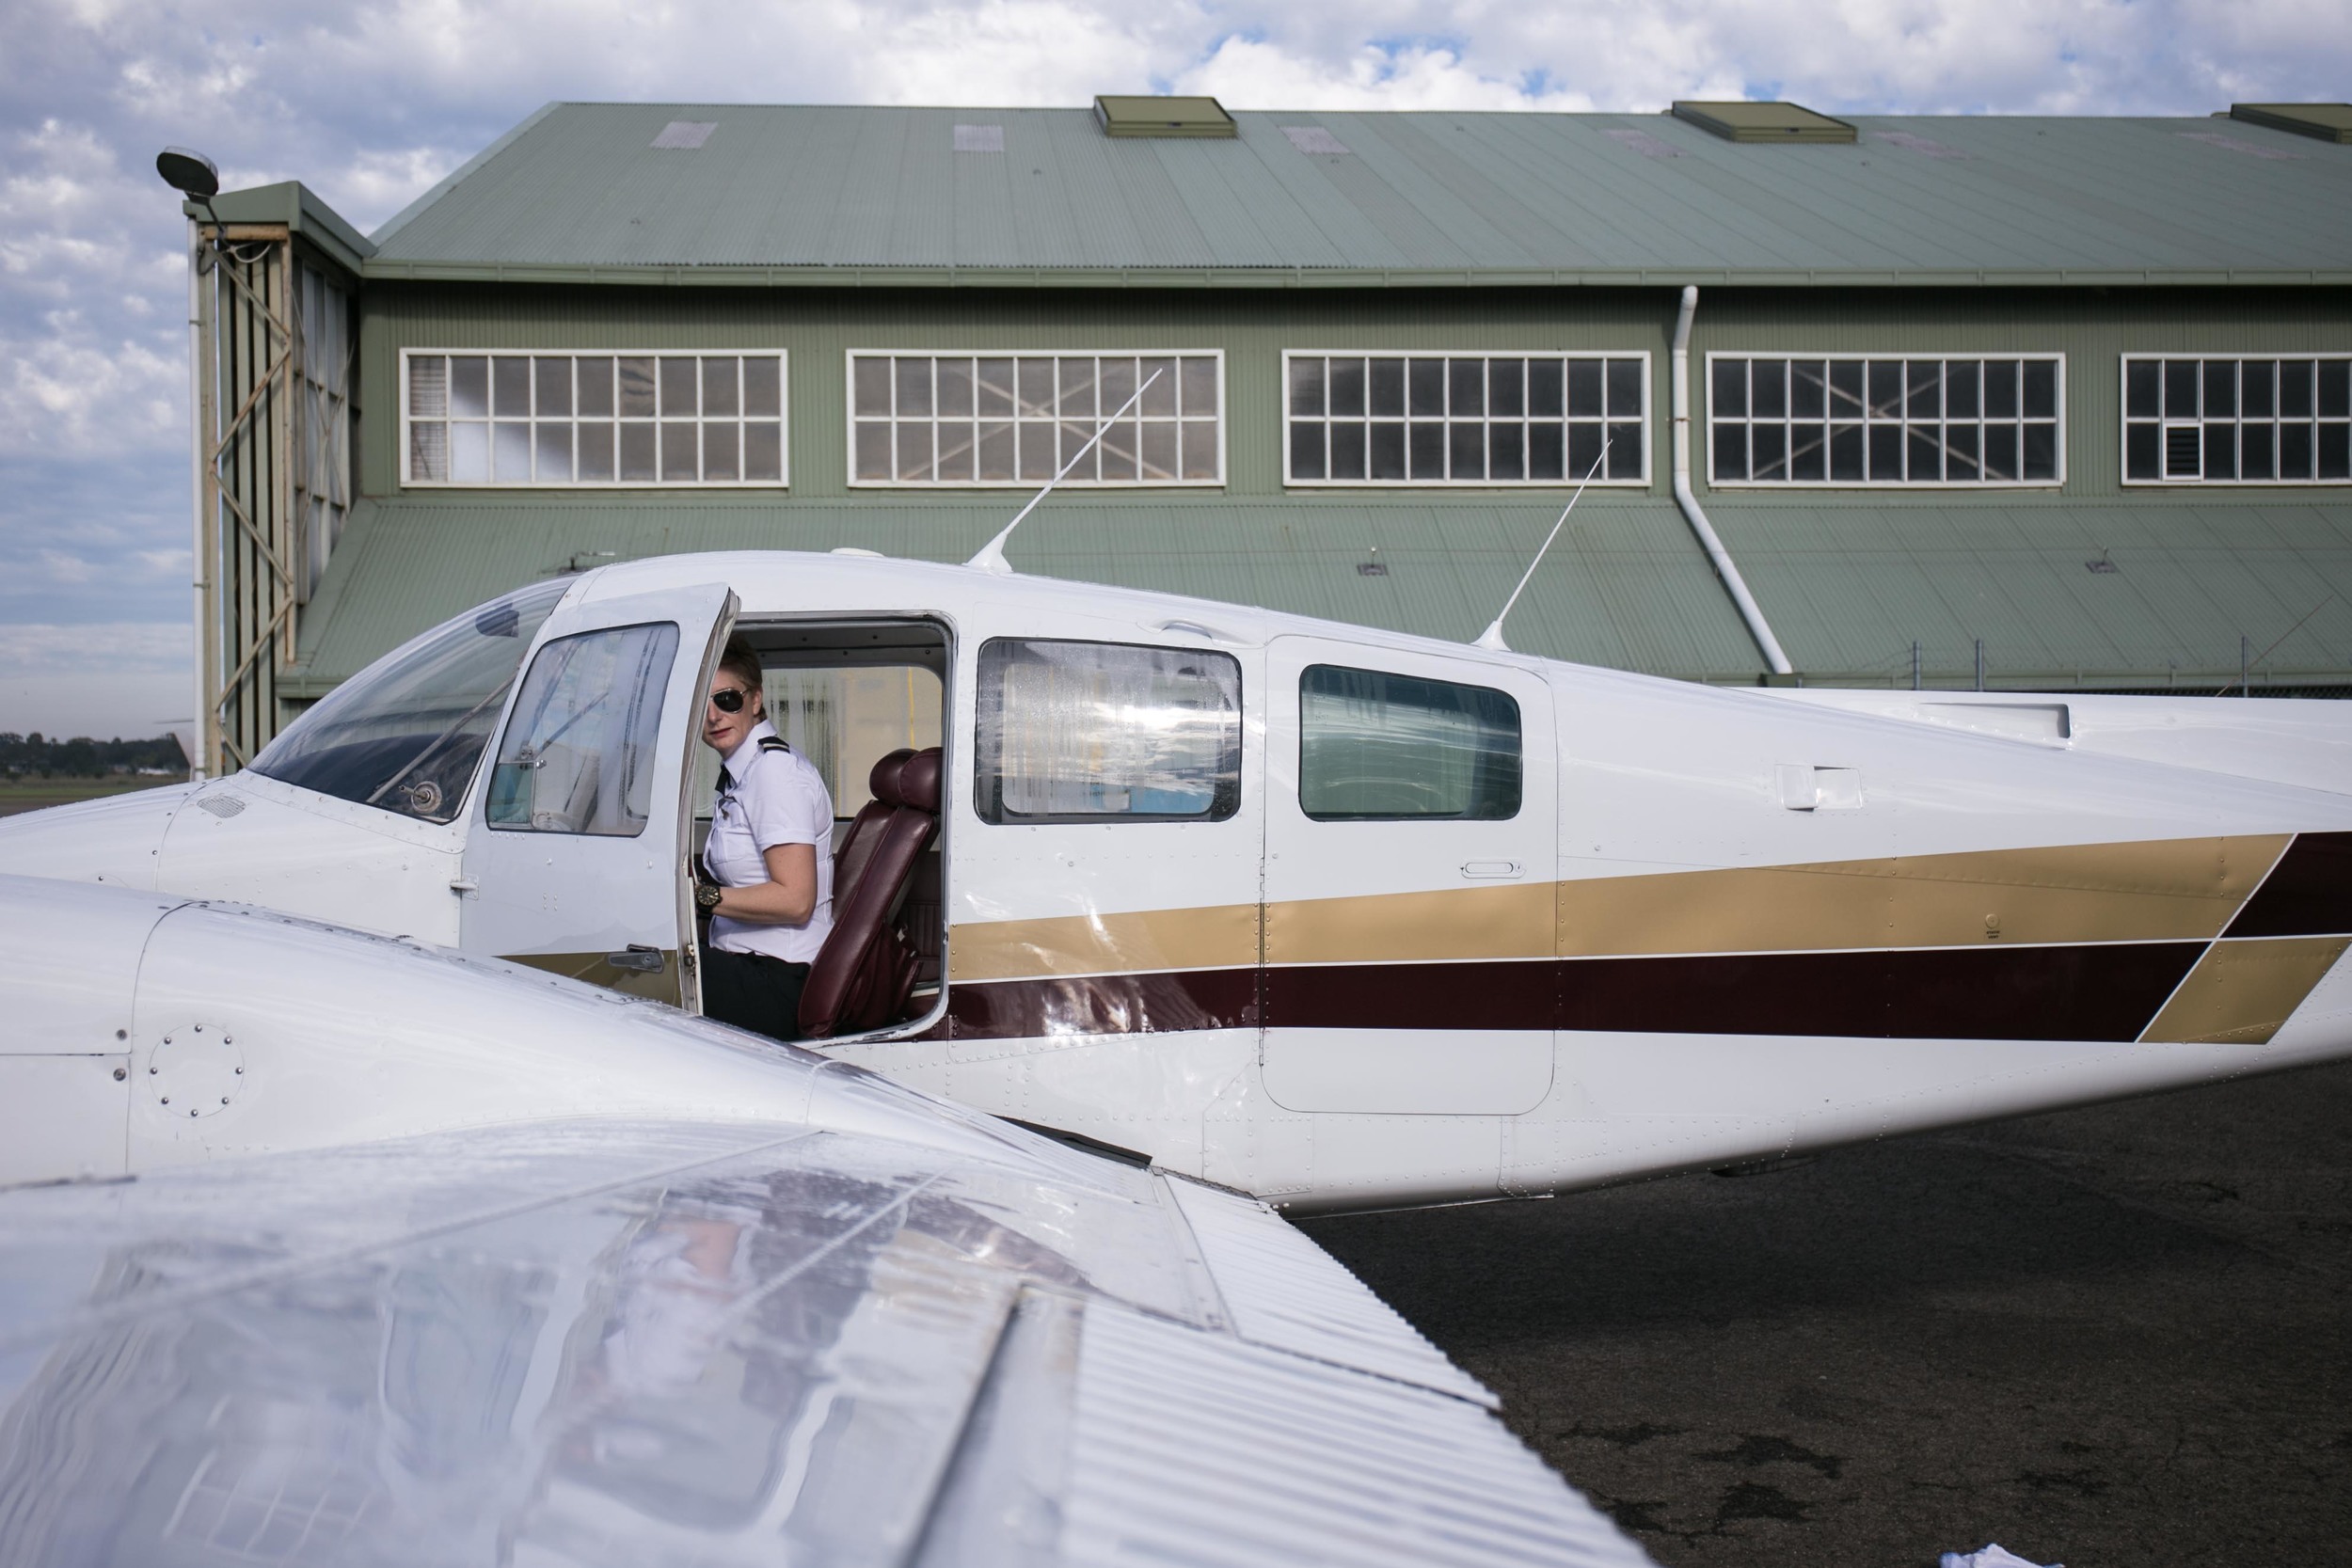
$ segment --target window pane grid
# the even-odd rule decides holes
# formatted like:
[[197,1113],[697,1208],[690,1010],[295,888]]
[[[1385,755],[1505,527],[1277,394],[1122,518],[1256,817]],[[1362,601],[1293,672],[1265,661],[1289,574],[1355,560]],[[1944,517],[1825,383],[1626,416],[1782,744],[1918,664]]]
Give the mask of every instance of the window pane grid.
[[1794,486],[2045,485],[2062,483],[2062,356],[2053,355],[1998,356],[1708,356],[1709,475],[1714,484]]
[[1592,476],[1596,484],[1647,483],[1648,362],[1646,355],[1285,354],[1286,480],[1292,485],[1563,485]]
[[[1043,483],[1075,457],[1064,485],[1212,485],[1223,483],[1221,360],[1216,354],[906,355],[854,352],[850,356],[850,481],[853,484],[906,486],[1025,486]],[[1124,407],[1142,387],[1141,399],[1080,455],[1103,421]]]
[[2302,355],[2253,357],[2126,356],[2123,359],[2123,477],[2126,483],[2279,484],[2343,484],[2352,482],[2352,356]]
[[779,486],[786,483],[784,354],[545,354],[405,351],[402,415],[406,428],[406,483],[505,486]]

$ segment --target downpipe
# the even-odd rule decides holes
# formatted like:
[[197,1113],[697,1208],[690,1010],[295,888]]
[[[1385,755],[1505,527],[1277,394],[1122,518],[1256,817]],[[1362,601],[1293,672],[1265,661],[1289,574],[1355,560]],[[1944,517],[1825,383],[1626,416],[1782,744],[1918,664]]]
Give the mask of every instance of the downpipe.
[[1699,294],[1697,286],[1684,286],[1671,350],[1672,474],[1675,499],[1738,609],[1755,642],[1773,674],[1788,675],[1794,671],[1735,562],[1702,509],[1691,483],[1689,340]]

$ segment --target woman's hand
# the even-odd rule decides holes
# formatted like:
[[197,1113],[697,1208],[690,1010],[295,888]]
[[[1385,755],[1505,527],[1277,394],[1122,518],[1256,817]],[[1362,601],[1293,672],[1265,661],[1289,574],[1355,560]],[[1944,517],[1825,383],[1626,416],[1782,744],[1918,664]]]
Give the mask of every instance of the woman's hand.
[[771,879],[763,883],[723,889],[713,913],[752,925],[803,926],[813,915],[817,894],[816,847],[804,844],[772,846],[762,854]]

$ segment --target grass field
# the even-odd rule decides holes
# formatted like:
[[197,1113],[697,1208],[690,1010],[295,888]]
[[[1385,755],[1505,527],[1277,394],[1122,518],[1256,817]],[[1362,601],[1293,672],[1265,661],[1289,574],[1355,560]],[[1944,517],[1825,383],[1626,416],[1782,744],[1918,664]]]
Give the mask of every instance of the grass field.
[[103,778],[0,778],[0,817],[56,805],[113,796],[136,790],[157,787],[182,781],[178,778],[111,776]]

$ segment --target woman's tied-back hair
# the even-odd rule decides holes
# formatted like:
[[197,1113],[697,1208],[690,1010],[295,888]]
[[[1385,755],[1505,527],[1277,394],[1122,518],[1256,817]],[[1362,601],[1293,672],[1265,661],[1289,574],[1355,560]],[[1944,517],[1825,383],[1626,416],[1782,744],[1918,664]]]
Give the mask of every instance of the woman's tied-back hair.
[[756,653],[739,634],[729,637],[719,661],[718,670],[730,677],[747,692],[756,695],[763,694],[763,678],[761,663]]

